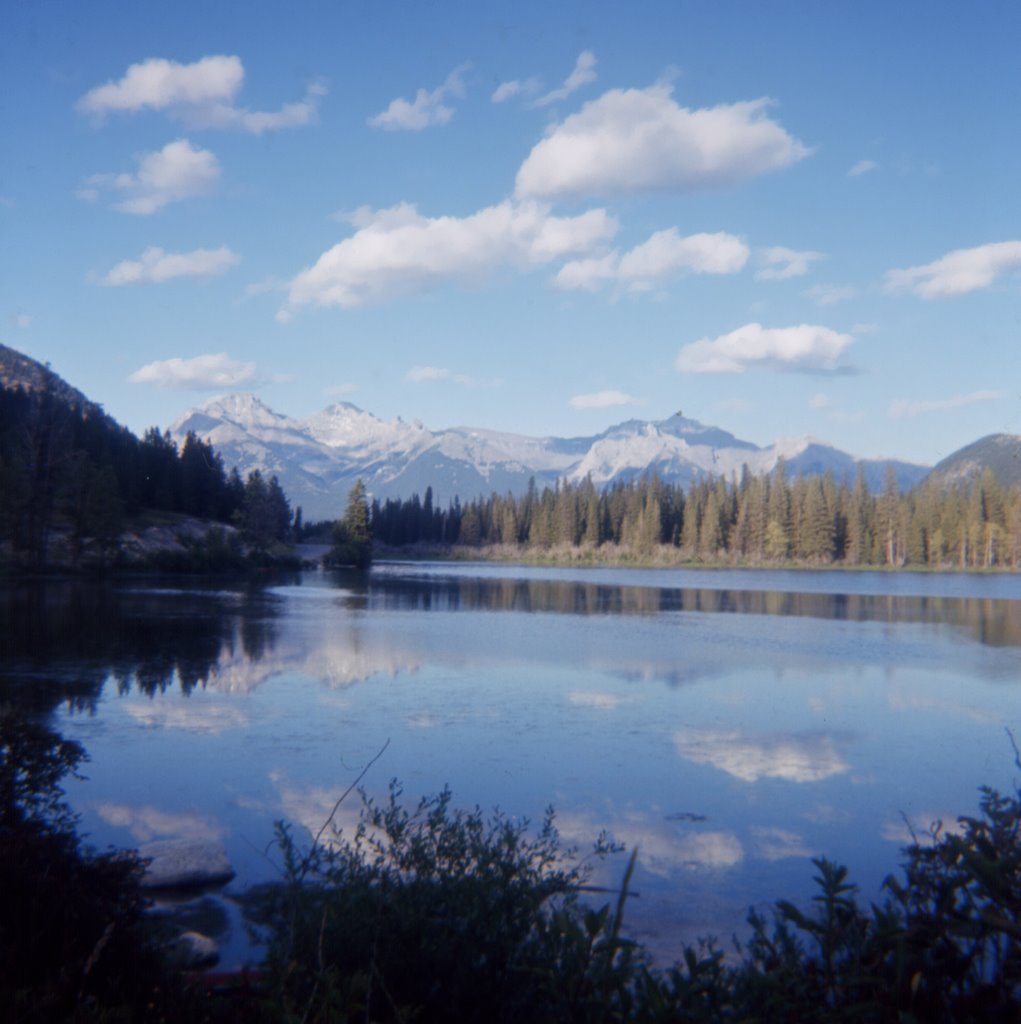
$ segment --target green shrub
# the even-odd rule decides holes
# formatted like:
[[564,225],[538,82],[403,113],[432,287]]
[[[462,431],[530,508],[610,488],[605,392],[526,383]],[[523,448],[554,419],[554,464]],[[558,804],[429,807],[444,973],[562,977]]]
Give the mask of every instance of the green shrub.
[[[401,788],[393,782],[387,801],[380,805],[365,797],[359,826],[351,837],[331,828],[329,839],[300,852],[288,827],[278,825],[278,837],[284,860],[285,882],[249,893],[249,913],[270,929],[270,970],[275,975],[282,1018],[315,1021],[358,1019],[389,1020],[535,1021],[565,1019],[555,1008],[590,996],[613,998],[595,983],[615,958],[595,949],[608,943],[623,953],[625,946],[612,931],[620,922],[586,914],[577,905],[577,892],[587,877],[586,867],[561,845],[550,809],[536,834],[498,812],[486,819],[480,810],[452,810],[450,790],[422,800],[411,812],[401,805]],[[585,974],[590,983],[586,992],[568,993],[560,982],[569,961],[575,981]],[[601,839],[593,851],[599,856],[611,848]]]
[[[370,1020],[379,1021],[749,1021],[974,1021],[1021,1019],[1021,804],[983,789],[979,817],[959,819],[959,832],[945,832],[940,825],[906,849],[902,878],[887,878],[881,903],[863,907],[845,868],[822,858],[815,861],[817,893],[806,909],[780,900],[769,917],[750,913],[750,938],[729,957],[712,941],[684,949],[675,965],[656,969],[643,949],[625,937],[622,924],[634,852],[615,905],[592,910],[578,898],[589,875],[572,850],[562,849],[550,810],[536,835],[502,815],[452,809],[449,789],[406,811],[396,782],[382,806],[365,797],[360,823],[351,837],[329,827],[329,838],[301,852],[287,826],[277,826],[286,880],[249,894],[250,915],[269,930],[274,1019],[318,1021]],[[594,847],[600,855],[611,848],[602,836]]]

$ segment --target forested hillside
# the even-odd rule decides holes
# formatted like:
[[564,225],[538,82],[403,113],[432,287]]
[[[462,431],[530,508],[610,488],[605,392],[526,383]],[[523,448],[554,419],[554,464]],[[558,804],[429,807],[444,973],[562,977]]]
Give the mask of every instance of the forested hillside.
[[262,547],[286,535],[291,525],[290,505],[275,479],[266,482],[256,473],[243,482],[235,469],[227,474],[222,460],[209,444],[189,434],[180,448],[169,436],[152,427],[140,440],[42,365],[6,349],[0,389],[0,553],[7,562],[36,567],[50,564],[57,540],[61,551],[60,561],[75,564],[86,554],[112,557],[126,524],[143,512],[153,511],[185,515],[239,526],[249,543]]
[[691,560],[775,563],[791,560],[814,565],[830,564],[978,568],[1021,568],[1021,487],[1003,488],[989,469],[968,484],[953,489],[927,483],[901,494],[891,472],[881,493],[870,493],[860,472],[855,480],[838,482],[830,475],[789,479],[783,462],[770,475],[698,481],[687,490],[666,484],[653,475],[600,492],[590,481],[541,490],[533,486],[523,498],[494,495],[441,509],[433,507],[432,496],[372,504],[372,529],[376,541],[395,546],[412,544],[519,545],[536,552],[557,547],[620,545],[639,557],[666,545]]

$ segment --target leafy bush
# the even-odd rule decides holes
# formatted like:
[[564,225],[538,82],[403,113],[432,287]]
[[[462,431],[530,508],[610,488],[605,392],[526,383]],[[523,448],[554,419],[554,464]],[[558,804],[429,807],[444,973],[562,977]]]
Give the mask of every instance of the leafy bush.
[[[750,913],[750,938],[729,957],[712,941],[683,949],[677,964],[656,969],[643,949],[623,936],[622,923],[634,852],[615,905],[592,910],[578,899],[589,875],[572,850],[563,850],[549,810],[536,836],[502,815],[452,809],[449,789],[406,811],[396,782],[382,806],[365,797],[360,823],[351,838],[335,830],[302,853],[286,825],[277,826],[286,881],[250,893],[250,911],[269,930],[274,1019],[340,1022],[355,1017],[380,1021],[686,1021],[983,1021],[1021,1018],[1021,803],[984,788],[978,818],[960,818],[958,833],[938,825],[906,849],[902,877],[886,879],[882,903],[863,908],[845,868],[822,858],[815,861],[818,892],[807,909],[779,900],[770,917]],[[606,837],[599,837],[596,853],[608,852]]]
[[[331,826],[329,840],[300,853],[289,828],[279,824],[277,833],[284,860],[285,884],[262,887],[249,895],[249,913],[271,930],[269,966],[277,981],[282,1019],[320,1021],[349,1019],[394,1020],[536,1021],[564,1019],[559,1007],[570,1008],[593,996],[611,1002],[614,994],[598,987],[627,946],[618,938],[619,919],[580,911],[576,896],[588,873],[561,844],[550,809],[536,834],[498,812],[486,819],[478,808],[471,811],[452,809],[450,790],[422,800],[411,812],[401,805],[401,788],[395,781],[383,805],[365,797],[360,823],[351,838]],[[569,966],[576,984],[571,992],[561,984],[562,973]],[[610,848],[601,838],[593,850],[598,856]]]

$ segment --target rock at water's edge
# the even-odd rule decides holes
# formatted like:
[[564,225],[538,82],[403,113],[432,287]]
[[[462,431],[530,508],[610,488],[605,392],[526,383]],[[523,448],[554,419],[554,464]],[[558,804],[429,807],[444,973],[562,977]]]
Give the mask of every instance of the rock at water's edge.
[[224,883],[233,878],[235,874],[223,847],[219,842],[207,840],[189,840],[175,839],[152,842],[139,847],[138,853],[142,859],[150,861],[145,870],[141,883],[144,888],[172,888],[191,887]]
[[198,932],[192,931],[187,931],[178,936],[168,949],[172,959],[178,966],[186,970],[192,970],[210,967],[216,964],[219,960],[219,948],[215,940]]

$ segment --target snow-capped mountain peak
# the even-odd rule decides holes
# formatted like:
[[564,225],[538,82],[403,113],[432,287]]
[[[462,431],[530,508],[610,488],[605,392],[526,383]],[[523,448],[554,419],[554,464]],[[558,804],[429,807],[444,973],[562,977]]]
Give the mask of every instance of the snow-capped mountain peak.
[[[431,487],[435,504],[497,492],[523,493],[533,478],[540,488],[564,480],[577,483],[589,476],[599,488],[655,471],[665,482],[686,485],[701,477],[740,474],[744,466],[756,474],[772,471],[782,455],[791,474],[832,472],[839,479],[853,475],[861,463],[872,487],[880,487],[887,462],[860,460],[812,438],[787,438],[763,448],[678,413],[661,421],[626,420],[590,438],[532,437],[470,427],[431,431],[419,422],[385,421],[351,403],[339,402],[304,420],[293,420],[272,410],[251,394],[221,396],[187,413],[170,428],[179,442],[190,429],[213,444],[228,466],[236,465],[243,476],[254,469],[276,474],[294,506],[302,506],[306,519],[333,518],[342,510],[348,490],[360,477],[373,498],[422,496]],[[909,486],[925,475],[925,468],[894,462],[902,486]]]
[[303,425],[314,439],[331,448],[362,448],[381,445],[403,444],[413,439],[419,440],[430,433],[420,426],[410,425],[399,419],[390,422],[386,422],[350,403],[338,402],[303,421]]

